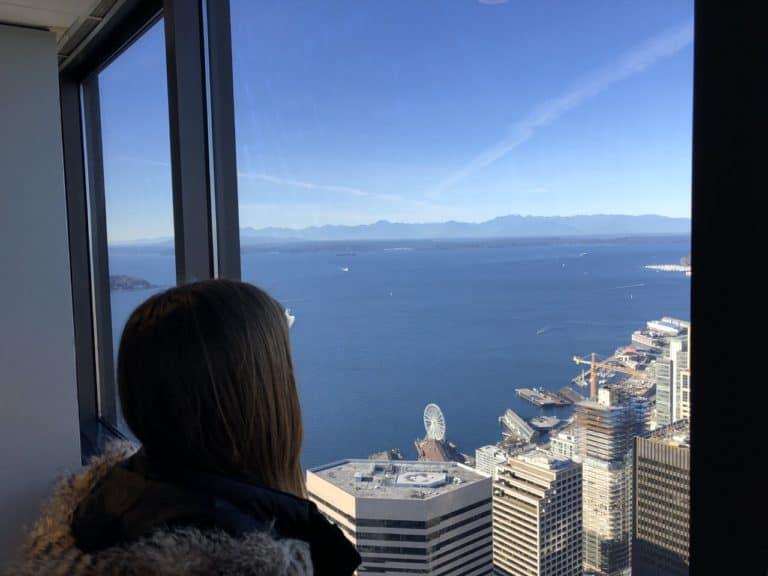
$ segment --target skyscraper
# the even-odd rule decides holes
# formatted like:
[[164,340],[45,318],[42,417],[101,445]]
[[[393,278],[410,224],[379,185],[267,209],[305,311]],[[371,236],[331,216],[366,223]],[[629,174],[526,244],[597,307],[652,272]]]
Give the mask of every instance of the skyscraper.
[[690,375],[688,357],[688,333],[669,338],[668,345],[664,357],[656,361],[656,422],[659,427],[665,426],[690,414]]
[[493,550],[494,568],[497,574],[510,575],[576,576],[582,573],[581,466],[569,459],[540,450],[532,450],[512,457],[506,464],[501,466],[493,489]]
[[576,404],[576,421],[578,440],[578,452],[582,460],[583,494],[583,559],[585,571],[608,576],[630,573],[632,510],[632,444],[634,435],[644,433],[647,427],[648,406],[644,398],[628,396],[615,389],[603,388],[599,390],[597,401],[587,400]]
[[492,573],[491,494],[491,478],[465,465],[453,462],[344,460],[307,471],[307,489],[309,497],[328,518],[339,526],[356,546],[362,557],[360,573],[395,574],[439,574],[447,576],[473,576],[488,575]]
[[689,424],[684,420],[655,431],[649,438],[639,438],[635,439],[634,464],[634,491],[635,509],[633,527],[633,576],[682,576],[688,574],[689,560],[690,480]]
[[553,454],[563,456],[570,459],[578,459],[577,450],[577,439],[572,430],[562,430],[550,436],[550,450]]
[[657,360],[655,364],[656,386],[656,422],[658,427],[666,426],[673,421],[674,413],[674,362],[670,359],[665,357]]
[[679,384],[676,388],[676,392],[677,396],[675,404],[676,408],[675,415],[675,420],[691,419],[691,364],[690,360],[691,356],[691,330],[689,326],[686,337],[686,341],[684,350],[679,356],[679,370],[678,374]]
[[479,471],[489,475],[495,480],[496,478],[497,467],[507,461],[507,455],[505,451],[494,445],[489,445],[476,449],[475,454],[475,468]]

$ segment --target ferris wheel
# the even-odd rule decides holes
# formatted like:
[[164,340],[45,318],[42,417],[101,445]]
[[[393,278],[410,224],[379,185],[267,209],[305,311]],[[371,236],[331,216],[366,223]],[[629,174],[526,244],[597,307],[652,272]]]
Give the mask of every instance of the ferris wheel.
[[446,425],[444,416],[439,406],[430,402],[425,408],[424,413],[424,423],[427,439],[441,441],[445,440]]

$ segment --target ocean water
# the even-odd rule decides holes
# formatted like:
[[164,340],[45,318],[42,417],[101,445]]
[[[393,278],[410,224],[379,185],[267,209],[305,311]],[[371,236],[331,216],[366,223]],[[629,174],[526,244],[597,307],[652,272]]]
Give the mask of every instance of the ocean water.
[[[567,417],[572,408],[538,408],[515,396],[514,388],[539,386],[557,391],[581,371],[572,361],[573,355],[610,355],[618,347],[629,343],[632,331],[663,315],[689,319],[691,279],[680,273],[646,271],[646,264],[675,263],[690,253],[690,237],[617,239],[358,242],[274,245],[243,248],[243,279],[268,290],[297,317],[291,332],[305,427],[303,462],[307,468],[346,457],[365,457],[372,452],[398,447],[406,457],[416,457],[413,441],[424,435],[422,414],[425,404],[435,402],[444,410],[448,438],[467,454],[500,438],[499,416],[509,407],[526,418],[546,413]],[[138,276],[162,287],[172,285],[175,277],[172,253],[163,250],[115,248],[110,251],[110,273]],[[153,291],[113,292],[113,328],[116,341],[129,312]]]

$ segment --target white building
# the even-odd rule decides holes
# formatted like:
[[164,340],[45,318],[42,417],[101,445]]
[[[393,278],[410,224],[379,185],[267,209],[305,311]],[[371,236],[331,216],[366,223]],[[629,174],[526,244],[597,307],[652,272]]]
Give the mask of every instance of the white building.
[[499,575],[576,576],[582,574],[582,465],[539,449],[514,456],[500,468],[498,478],[494,483],[493,500],[493,549],[494,569]]
[[476,449],[475,460],[475,468],[481,472],[490,475],[495,481],[498,466],[507,461],[507,455],[505,451],[494,445],[487,445],[480,448]]
[[668,339],[668,345],[664,357],[658,360],[655,367],[656,393],[656,420],[659,426],[665,426],[682,419],[690,417],[690,391],[689,336],[685,334]]
[[646,323],[648,330],[664,336],[671,337],[677,336],[681,331],[681,326],[674,323],[662,320],[653,320]]
[[475,576],[492,574],[492,535],[491,478],[465,465],[453,462],[344,460],[307,471],[307,488],[309,497],[328,518],[339,526],[356,546],[362,557],[359,573],[374,572],[381,574],[438,574],[448,576]]
[[677,354],[677,385],[675,389],[676,399],[675,405],[674,420],[677,421],[691,418],[691,365],[690,361],[691,353],[691,346],[690,329],[689,329],[684,342],[683,350]]
[[578,458],[577,451],[577,439],[576,434],[564,431],[561,431],[550,437],[550,452],[555,455],[562,456],[569,459],[573,459]]

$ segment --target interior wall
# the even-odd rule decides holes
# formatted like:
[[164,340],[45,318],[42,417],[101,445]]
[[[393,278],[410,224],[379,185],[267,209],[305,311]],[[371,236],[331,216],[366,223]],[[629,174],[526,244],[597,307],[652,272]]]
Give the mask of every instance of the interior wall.
[[0,25],[0,486],[0,568],[14,556],[25,527],[32,523],[58,475],[80,465],[80,451],[76,388],[73,326],[55,36],[52,32]]

